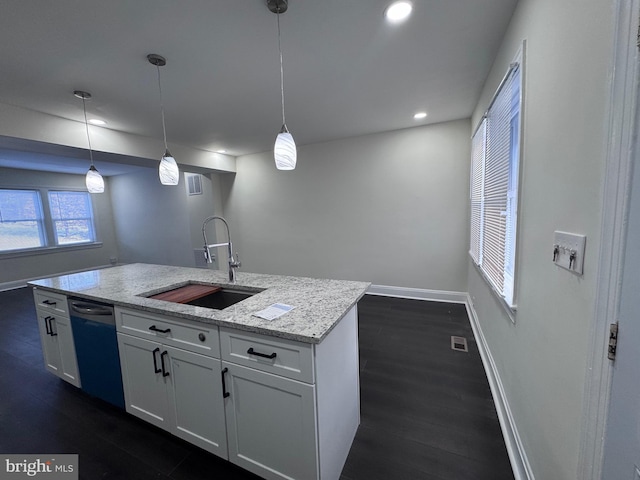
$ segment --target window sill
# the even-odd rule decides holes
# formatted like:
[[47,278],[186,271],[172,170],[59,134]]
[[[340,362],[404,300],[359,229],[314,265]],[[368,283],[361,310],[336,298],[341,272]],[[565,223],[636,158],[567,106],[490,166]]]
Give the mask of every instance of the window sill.
[[99,248],[103,246],[103,242],[91,242],[89,243],[85,243],[60,246],[52,246],[35,248],[0,252],[0,260],[4,259],[24,257],[39,255],[52,254],[95,248]]
[[476,263],[469,254],[469,259],[473,266],[482,278],[502,308],[508,316],[512,323],[515,324],[516,322],[517,305],[512,306],[507,303],[505,299],[496,289],[486,275],[482,270]]

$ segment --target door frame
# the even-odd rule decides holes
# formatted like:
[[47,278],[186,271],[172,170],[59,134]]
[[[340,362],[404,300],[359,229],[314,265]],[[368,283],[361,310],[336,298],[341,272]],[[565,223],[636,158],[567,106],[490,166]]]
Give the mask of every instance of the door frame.
[[639,147],[635,136],[638,124],[638,24],[640,12],[640,0],[614,0],[614,39],[609,84],[609,98],[607,110],[603,116],[607,141],[606,145],[602,215],[594,316],[591,321],[584,395],[577,479],[601,480],[607,422],[612,382],[612,362],[606,358],[610,324],[618,320],[632,173],[632,166]]

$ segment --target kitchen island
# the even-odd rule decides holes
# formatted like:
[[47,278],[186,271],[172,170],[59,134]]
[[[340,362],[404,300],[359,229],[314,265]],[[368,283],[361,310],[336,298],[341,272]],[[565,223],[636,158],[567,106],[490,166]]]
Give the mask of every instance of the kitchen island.
[[[225,271],[141,264],[132,264],[28,282],[33,286],[46,357],[45,342],[56,342],[60,352],[56,358],[65,360],[67,364],[50,370],[76,385],[83,384],[73,367],[73,341],[66,302],[69,297],[114,305],[120,363],[127,411],[265,478],[338,479],[359,423],[358,343],[357,338],[357,303],[368,287],[369,283],[258,274],[239,272],[235,284],[230,284]],[[191,285],[219,287],[224,291],[242,290],[246,298],[222,309],[172,302],[149,297]],[[296,307],[275,320],[260,319],[255,313],[277,303]]]

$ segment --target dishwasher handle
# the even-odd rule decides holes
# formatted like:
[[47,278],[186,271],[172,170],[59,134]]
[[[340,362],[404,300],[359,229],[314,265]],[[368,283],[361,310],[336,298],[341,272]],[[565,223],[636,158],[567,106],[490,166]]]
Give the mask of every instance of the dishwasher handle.
[[70,301],[71,308],[74,312],[87,315],[113,315],[113,309],[105,306],[82,302]]

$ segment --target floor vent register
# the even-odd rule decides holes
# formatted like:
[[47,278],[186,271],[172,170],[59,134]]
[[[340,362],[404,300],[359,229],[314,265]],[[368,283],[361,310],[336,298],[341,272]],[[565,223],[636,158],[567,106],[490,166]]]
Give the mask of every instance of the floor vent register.
[[465,352],[469,352],[468,351],[467,341],[466,338],[457,336],[451,336],[451,346],[452,350]]

